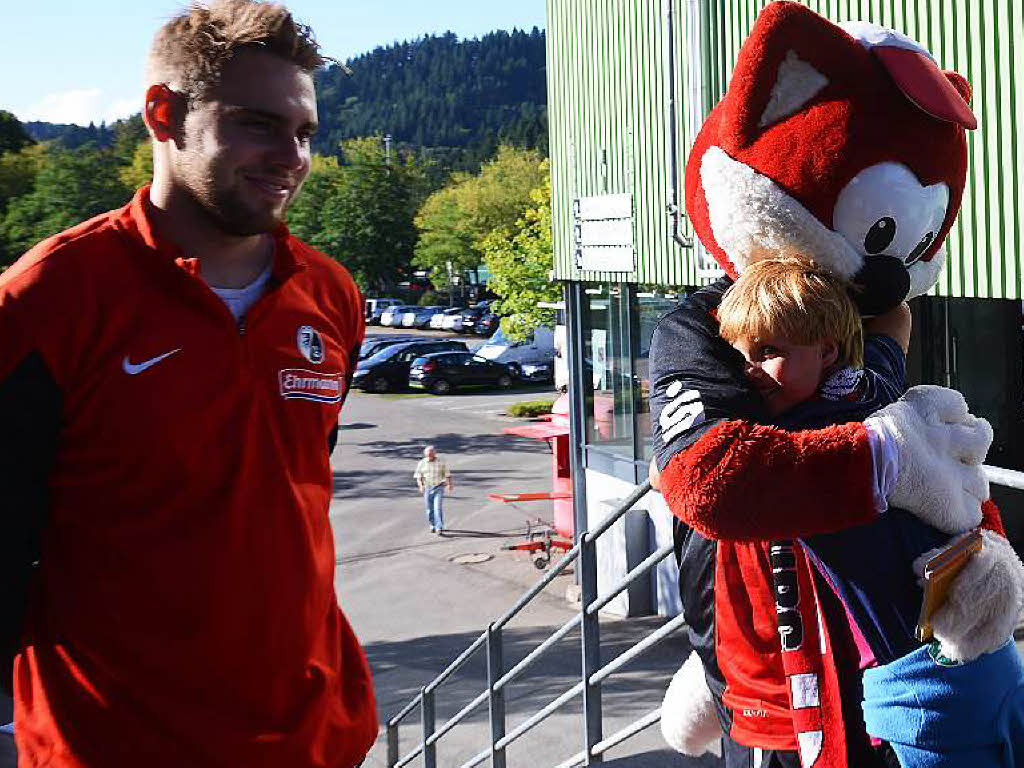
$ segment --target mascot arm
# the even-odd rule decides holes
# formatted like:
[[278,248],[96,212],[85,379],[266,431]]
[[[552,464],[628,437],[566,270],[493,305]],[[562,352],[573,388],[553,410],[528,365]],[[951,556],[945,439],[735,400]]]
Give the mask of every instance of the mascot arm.
[[671,511],[689,525],[710,538],[749,541],[799,537],[829,532],[868,522],[876,517],[873,486],[871,452],[863,424],[855,423],[796,433],[741,421],[718,423],[689,448],[673,457],[661,472],[660,486]]

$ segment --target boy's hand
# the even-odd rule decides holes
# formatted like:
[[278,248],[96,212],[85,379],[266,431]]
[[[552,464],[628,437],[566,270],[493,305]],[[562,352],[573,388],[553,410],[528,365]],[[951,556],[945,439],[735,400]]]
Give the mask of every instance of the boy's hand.
[[912,325],[912,316],[908,303],[905,301],[888,312],[874,317],[864,319],[863,324],[865,333],[884,335],[896,340],[906,355],[909,347]]
[[898,401],[876,412],[864,422],[896,443],[898,450],[898,471],[895,484],[888,496],[890,503],[910,512],[925,522],[946,533],[959,533],[977,526],[981,520],[981,505],[989,496],[988,481],[981,466],[994,435],[988,422],[969,413],[965,400],[959,392],[932,385],[923,385],[912,388]]

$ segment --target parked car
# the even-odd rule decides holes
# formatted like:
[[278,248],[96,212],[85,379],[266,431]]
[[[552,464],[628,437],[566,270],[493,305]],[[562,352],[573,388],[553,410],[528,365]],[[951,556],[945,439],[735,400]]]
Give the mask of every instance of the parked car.
[[426,389],[436,394],[448,394],[458,386],[473,385],[492,385],[502,388],[509,388],[514,380],[507,366],[486,359],[467,351],[461,352],[443,352],[424,355],[414,360],[410,366],[408,382],[410,387]]
[[450,307],[437,312],[431,317],[429,325],[430,329],[445,329],[445,323],[449,317],[461,313],[464,308],[462,307]]
[[420,339],[423,337],[406,334],[397,334],[386,336],[378,336],[367,338],[361,345],[359,356],[359,361],[370,357],[386,347],[396,344]]
[[365,300],[364,305],[364,317],[368,325],[379,324],[384,311],[390,307],[402,305],[402,301],[395,298],[370,298]]
[[453,340],[421,340],[401,343],[389,346],[366,359],[358,362],[353,377],[352,386],[368,391],[377,392],[385,392],[406,387],[409,380],[410,365],[416,359],[426,354],[445,351],[467,351],[465,343]]
[[525,381],[549,381],[555,378],[555,336],[551,329],[544,327],[535,328],[526,339],[514,342],[507,338],[499,328],[489,340],[475,353],[489,360],[507,365],[515,376]]
[[401,327],[402,319],[406,312],[416,309],[416,305],[395,305],[385,309],[381,316],[380,325],[388,327]]
[[403,316],[401,325],[404,327],[411,327],[423,329],[427,327],[433,315],[443,307],[435,305],[430,306],[422,306],[406,312]]
[[459,311],[451,314],[452,315],[446,315],[442,323],[442,328],[445,330],[449,330],[455,332],[461,332],[463,319],[462,314],[465,310],[465,308],[459,308]]
[[474,333],[478,319],[489,309],[490,302],[481,302],[472,307],[465,309],[460,315],[462,321],[457,330],[462,333]]
[[478,335],[490,337],[500,328],[500,316],[492,312],[488,311],[482,314],[477,321],[473,332]]

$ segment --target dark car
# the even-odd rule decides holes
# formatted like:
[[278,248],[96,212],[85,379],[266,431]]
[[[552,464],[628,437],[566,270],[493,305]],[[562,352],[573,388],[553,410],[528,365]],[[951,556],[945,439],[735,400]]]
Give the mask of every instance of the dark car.
[[444,352],[425,355],[414,360],[409,370],[408,383],[410,387],[427,389],[436,394],[447,394],[459,386],[470,385],[493,385],[505,389],[512,385],[512,376],[507,365],[493,362],[466,351],[462,352]]
[[396,335],[386,336],[376,336],[365,339],[361,346],[359,356],[359,360],[366,359],[387,347],[397,344],[422,339],[422,336],[416,335]]
[[358,362],[353,378],[352,386],[368,391],[377,392],[385,392],[397,389],[404,389],[408,385],[410,365],[415,359],[430,353],[446,351],[463,351],[467,349],[465,343],[459,341],[443,340],[406,342],[389,346],[366,359]]
[[478,320],[489,310],[490,302],[480,302],[472,307],[465,309],[461,314],[461,323],[459,331],[465,334],[474,333]]
[[496,332],[500,324],[500,316],[492,312],[488,311],[480,316],[477,320],[473,331],[478,335],[490,337]]

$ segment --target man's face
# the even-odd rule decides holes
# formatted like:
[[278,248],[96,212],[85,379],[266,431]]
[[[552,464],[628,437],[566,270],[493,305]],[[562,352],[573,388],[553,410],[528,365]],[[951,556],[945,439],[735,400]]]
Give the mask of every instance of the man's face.
[[185,116],[183,138],[173,166],[174,182],[184,186],[224,233],[241,236],[270,232],[279,224],[286,209],[299,190],[310,169],[310,140],[316,129],[317,113],[312,77],[297,66],[272,54],[255,50],[242,50],[224,68],[221,81],[204,100],[195,103]]
[[425,458],[429,461],[433,461],[436,456],[436,451],[433,449],[427,449],[425,452]]
[[769,414],[774,416],[780,414],[815,395],[828,369],[835,360],[835,344],[827,340],[808,345],[795,344],[781,337],[765,337],[753,339],[739,339],[732,345],[743,354],[747,362],[745,374],[764,399]]

